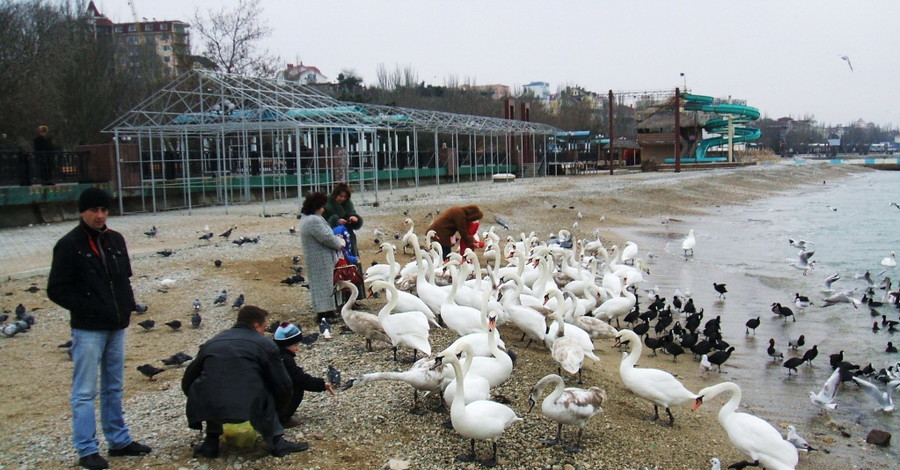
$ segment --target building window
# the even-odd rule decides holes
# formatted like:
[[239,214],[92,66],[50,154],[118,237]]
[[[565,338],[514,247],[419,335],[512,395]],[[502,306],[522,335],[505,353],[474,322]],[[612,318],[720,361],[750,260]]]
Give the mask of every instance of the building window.
[[116,25],[118,26],[115,26],[115,32],[118,33],[123,33],[124,31],[124,27],[120,25]]
[[153,31],[153,24],[145,24],[144,27],[144,31]]
[[163,30],[168,30],[169,28],[169,24],[167,23],[162,23],[164,24],[160,24],[160,29]]
[[169,39],[169,35],[166,33],[160,35],[161,39],[161,40],[166,41],[170,40]]
[[163,58],[164,62],[169,63],[171,60],[170,56],[164,56]]
[[137,25],[133,24],[132,24],[128,26],[128,31],[131,32],[136,32],[137,30]]
[[163,45],[162,48],[163,51],[169,51],[171,50],[171,46],[167,45]]

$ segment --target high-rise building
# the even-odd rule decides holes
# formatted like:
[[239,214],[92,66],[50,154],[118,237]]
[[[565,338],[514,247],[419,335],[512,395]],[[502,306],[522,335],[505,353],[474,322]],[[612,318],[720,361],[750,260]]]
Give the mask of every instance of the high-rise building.
[[94,26],[94,34],[97,39],[112,38],[116,47],[116,62],[119,67],[140,71],[159,64],[164,74],[174,77],[188,70],[189,66],[188,60],[190,53],[190,25],[179,20],[149,21],[144,17],[142,22],[135,18],[133,22],[121,23],[114,23],[99,11],[92,0],[87,7],[87,18]]

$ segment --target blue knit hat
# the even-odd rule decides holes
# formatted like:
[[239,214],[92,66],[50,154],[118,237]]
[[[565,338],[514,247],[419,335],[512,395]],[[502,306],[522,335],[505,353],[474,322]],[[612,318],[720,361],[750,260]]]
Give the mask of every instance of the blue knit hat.
[[278,346],[284,348],[300,342],[302,338],[302,332],[299,327],[289,322],[282,322],[276,330],[274,336],[274,340]]

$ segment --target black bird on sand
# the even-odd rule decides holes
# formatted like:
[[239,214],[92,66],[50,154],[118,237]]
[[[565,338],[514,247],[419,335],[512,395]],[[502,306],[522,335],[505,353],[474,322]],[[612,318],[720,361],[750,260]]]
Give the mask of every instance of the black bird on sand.
[[173,321],[165,322],[165,325],[169,326],[173,331],[176,331],[180,329],[182,325],[181,321],[177,320],[171,320]]
[[161,362],[166,365],[173,366],[178,366],[184,363],[193,359],[193,357],[183,352],[178,352],[167,358],[162,359]]
[[9,317],[9,315],[7,314],[0,314],[0,323],[3,323],[7,321]]
[[231,227],[227,230],[218,236],[228,239],[236,227],[237,226],[232,226],[234,227]]
[[215,259],[217,260],[214,260],[214,264],[217,268],[222,266],[222,261],[219,259]]
[[158,231],[154,224],[154,226],[148,231],[144,232],[145,235],[149,238],[153,238],[157,235]]
[[749,335],[750,330],[752,329],[753,331],[754,337],[756,328],[760,325],[760,317],[755,317],[757,318],[752,318],[748,320],[745,324],[746,327],[745,334]]
[[163,257],[168,257],[170,256],[175,252],[170,249],[163,249],[165,250],[155,252],[159,255]]
[[245,301],[244,296],[243,294],[239,294],[239,295],[232,304],[232,308],[239,308],[243,306]]
[[274,334],[278,327],[280,326],[281,322],[280,320],[275,320],[270,323],[267,327],[265,331],[271,334]]
[[138,325],[142,327],[145,331],[149,331],[151,329],[155,326],[155,321],[151,319],[147,319],[140,322],[138,322]]
[[192,315],[191,320],[191,324],[193,328],[199,328],[200,325],[202,321],[202,318],[199,312],[194,312]]
[[143,314],[147,312],[149,307],[145,304],[141,303],[136,303],[135,306],[135,312],[139,314]]
[[70,348],[72,345],[72,340],[69,340],[64,343],[57,346],[57,348]]
[[139,371],[150,380],[155,380],[154,376],[164,371],[165,369],[155,367],[150,364],[144,364],[136,367],[136,369]]
[[735,347],[729,347],[727,350],[717,351],[707,356],[708,361],[712,364],[715,364],[718,368],[718,372],[722,373],[721,372],[721,365],[725,363],[729,359],[731,354],[734,351]]
[[797,367],[803,363],[804,359],[801,357],[791,357],[783,363],[783,367],[787,368],[790,376],[792,371],[797,372]]
[[214,237],[214,233],[212,232],[207,232],[209,233],[205,233],[199,237],[198,238],[198,239],[203,240],[207,240],[207,241]]
[[333,365],[329,364],[328,366],[328,370],[327,374],[329,383],[331,383],[335,387],[341,387],[341,373]]
[[817,357],[818,353],[817,345],[813,345],[812,348],[804,352],[803,357],[804,361],[806,361],[810,366],[813,360]]
[[291,286],[295,284],[305,282],[305,278],[301,275],[299,274],[295,274],[291,276],[284,279],[280,281],[280,283],[285,284],[289,286]]
[[790,340],[787,346],[791,349],[796,350],[800,347],[805,345],[805,337],[804,335],[800,335],[796,340]]
[[725,297],[726,292],[727,294],[726,284],[722,283],[723,284],[718,284],[714,282],[713,286],[716,292],[717,292],[720,299],[724,299]]
[[309,346],[311,345],[319,338],[320,334],[318,333],[312,333],[308,335],[302,335],[301,340],[301,342],[305,345]]

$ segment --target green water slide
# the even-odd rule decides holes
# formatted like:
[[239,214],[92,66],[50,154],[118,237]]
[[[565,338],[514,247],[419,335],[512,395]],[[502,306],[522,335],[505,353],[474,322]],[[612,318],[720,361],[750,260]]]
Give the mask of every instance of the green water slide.
[[704,162],[725,161],[725,157],[706,157],[707,150],[712,147],[728,143],[729,115],[733,124],[733,142],[736,143],[757,140],[761,135],[761,130],[741,125],[759,119],[760,113],[758,109],[750,106],[733,104],[713,104],[713,97],[700,95],[686,94],[682,96],[685,101],[684,110],[689,111],[698,111],[726,115],[713,118],[706,122],[703,127],[709,133],[719,134],[721,136],[703,139],[698,145],[694,159],[683,159],[684,162]]

